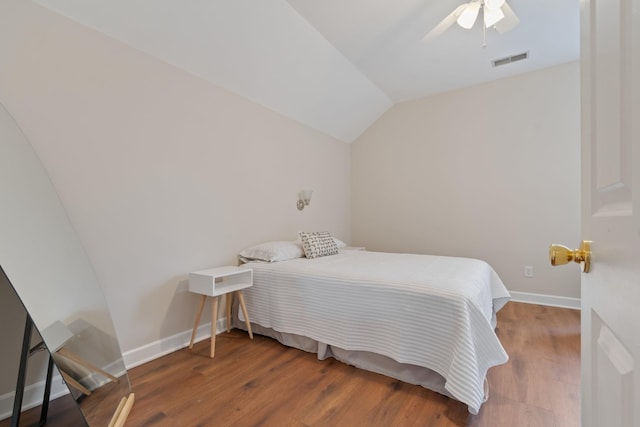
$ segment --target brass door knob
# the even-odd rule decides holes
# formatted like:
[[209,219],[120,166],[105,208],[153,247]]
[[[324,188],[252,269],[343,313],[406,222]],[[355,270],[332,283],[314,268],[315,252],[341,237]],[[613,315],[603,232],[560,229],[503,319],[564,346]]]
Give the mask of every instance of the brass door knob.
[[579,248],[574,250],[562,245],[552,244],[549,249],[549,259],[552,266],[563,265],[573,261],[580,264],[582,272],[588,273],[590,269],[591,259],[591,241],[582,241]]

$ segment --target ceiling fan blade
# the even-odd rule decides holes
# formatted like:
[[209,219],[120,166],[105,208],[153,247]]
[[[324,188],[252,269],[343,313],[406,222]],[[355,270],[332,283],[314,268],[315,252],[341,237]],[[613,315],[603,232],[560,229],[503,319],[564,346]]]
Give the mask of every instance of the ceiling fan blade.
[[504,18],[495,24],[495,28],[500,34],[510,31],[518,25],[520,21],[519,19],[509,5],[505,2],[501,8],[504,14]]
[[465,6],[457,20],[459,26],[465,29],[471,29],[474,25],[477,19],[480,10],[482,6],[482,4],[480,0],[470,2]]
[[458,17],[467,5],[467,3],[464,3],[456,8],[454,11],[447,16],[430,31],[425,36],[422,40],[425,42],[429,42],[433,40],[439,36],[455,23]]
[[487,28],[495,26],[500,20],[504,19],[504,14],[501,8],[494,9],[492,10],[485,6],[483,9],[483,18],[486,29]]

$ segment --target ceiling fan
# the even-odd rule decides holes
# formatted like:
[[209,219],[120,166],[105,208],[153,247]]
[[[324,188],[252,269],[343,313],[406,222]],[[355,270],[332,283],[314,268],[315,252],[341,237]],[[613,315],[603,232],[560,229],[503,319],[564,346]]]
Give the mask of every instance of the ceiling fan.
[[460,5],[429,32],[422,40],[426,42],[433,40],[440,35],[456,22],[464,29],[472,29],[482,8],[483,16],[484,29],[493,27],[500,33],[504,33],[509,31],[516,27],[520,21],[511,8],[504,0],[471,0],[470,2]]

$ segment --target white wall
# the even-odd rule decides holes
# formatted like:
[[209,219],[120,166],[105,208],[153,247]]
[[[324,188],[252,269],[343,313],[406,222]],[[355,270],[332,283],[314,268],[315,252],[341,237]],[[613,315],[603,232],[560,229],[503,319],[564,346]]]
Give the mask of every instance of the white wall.
[[[579,270],[577,266],[551,267],[547,258],[548,244],[557,243],[578,247],[580,235],[579,161],[580,157],[579,94],[579,64],[575,62],[487,84],[396,105],[367,130],[352,146],[352,244],[365,246],[370,250],[440,254],[481,258],[489,262],[499,274],[510,290],[568,297],[579,297]],[[524,278],[524,265],[534,266],[534,278]]]
[[157,0],[146,2],[123,0],[95,1],[36,0],[36,2],[138,49],[282,114],[344,141],[351,142],[391,105],[389,98],[286,1],[224,0],[191,1]]
[[[197,297],[184,291],[183,283],[189,271],[213,266],[236,263],[236,253],[244,246],[272,239],[295,239],[297,230],[328,230],[343,240],[350,240],[350,146],[300,124],[28,2],[4,2],[0,12],[0,99],[14,116],[39,155],[88,254],[108,300],[124,352],[191,328]],[[311,205],[300,213],[295,207],[297,191],[308,188],[315,190]]]

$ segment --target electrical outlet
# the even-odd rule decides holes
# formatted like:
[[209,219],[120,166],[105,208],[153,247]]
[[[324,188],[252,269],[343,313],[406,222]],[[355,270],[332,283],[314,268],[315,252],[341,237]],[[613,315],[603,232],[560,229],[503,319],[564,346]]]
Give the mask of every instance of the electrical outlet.
[[533,276],[533,266],[524,266],[524,276],[528,278],[532,278]]

